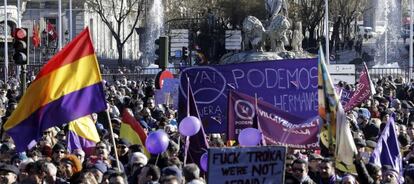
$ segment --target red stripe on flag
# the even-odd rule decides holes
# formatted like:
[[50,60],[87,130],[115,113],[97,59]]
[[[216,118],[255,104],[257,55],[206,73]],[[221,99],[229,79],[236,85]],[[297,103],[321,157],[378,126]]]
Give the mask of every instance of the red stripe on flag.
[[141,126],[139,122],[133,117],[130,111],[126,108],[123,111],[122,118],[122,122],[127,124],[131,126],[131,127],[137,134],[140,138],[142,143],[145,144],[145,143],[147,136],[144,130]]

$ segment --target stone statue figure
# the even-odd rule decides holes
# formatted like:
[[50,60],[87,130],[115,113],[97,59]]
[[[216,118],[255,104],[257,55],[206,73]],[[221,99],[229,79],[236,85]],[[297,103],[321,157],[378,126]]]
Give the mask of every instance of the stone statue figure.
[[287,13],[288,8],[288,4],[287,4],[286,0],[265,0],[265,7],[267,11],[270,15],[270,20],[274,19],[278,14],[282,11],[282,12],[284,16],[288,16],[288,11]]
[[245,47],[245,50],[262,51],[263,51],[263,42],[265,35],[265,30],[260,20],[253,16],[249,16],[244,19],[243,24],[243,28],[242,30],[244,34],[243,38]]
[[266,33],[271,44],[271,51],[276,52],[281,52],[286,51],[284,46],[289,42],[286,34],[289,30],[290,26],[290,23],[286,17],[282,15],[277,15],[270,23],[266,31]]
[[295,29],[293,30],[292,37],[291,45],[292,47],[292,51],[297,52],[302,52],[303,50],[302,45],[302,41],[304,38],[303,34],[302,33],[302,24],[300,21],[295,23]]

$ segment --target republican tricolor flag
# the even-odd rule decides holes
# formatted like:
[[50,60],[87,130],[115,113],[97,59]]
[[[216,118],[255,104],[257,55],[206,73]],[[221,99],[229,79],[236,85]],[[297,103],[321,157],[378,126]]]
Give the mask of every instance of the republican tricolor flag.
[[71,152],[76,149],[80,149],[84,151],[87,155],[92,154],[94,148],[96,144],[96,143],[100,141],[100,138],[94,122],[91,115],[88,115],[77,119],[70,122],[68,126],[67,140],[68,144],[68,150]]
[[87,115],[105,110],[107,106],[105,101],[105,97],[102,80],[93,46],[90,37],[88,28],[86,28],[64,48],[58,53],[44,66],[23,95],[17,107],[8,119],[4,126],[5,131],[11,136],[15,143],[17,151],[24,151],[30,142],[41,137],[43,131],[50,127],[61,125]]

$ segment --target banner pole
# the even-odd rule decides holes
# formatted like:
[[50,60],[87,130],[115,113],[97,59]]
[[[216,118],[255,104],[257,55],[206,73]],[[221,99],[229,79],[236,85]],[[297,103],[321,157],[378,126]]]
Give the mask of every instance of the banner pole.
[[118,154],[116,149],[116,145],[114,136],[112,124],[109,113],[109,109],[106,110],[107,117],[109,124],[110,131],[111,135],[111,140],[115,150],[114,150],[116,162],[117,165],[118,171],[121,171],[120,166]]

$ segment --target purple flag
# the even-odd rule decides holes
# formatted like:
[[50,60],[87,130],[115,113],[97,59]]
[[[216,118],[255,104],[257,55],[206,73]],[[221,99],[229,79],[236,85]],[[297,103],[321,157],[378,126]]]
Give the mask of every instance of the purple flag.
[[[201,156],[208,151],[208,143],[206,139],[206,135],[204,130],[203,125],[202,125],[198,133],[186,139],[185,156],[185,162],[188,163],[196,163],[201,169],[200,160]],[[189,116],[193,116],[199,118],[200,118],[196,103],[194,97],[193,92],[190,85],[188,85],[187,93],[189,98],[186,99],[188,99],[187,104],[186,111]]]
[[340,101],[342,105],[342,106],[346,106],[352,98],[354,94],[354,91],[351,91],[346,89],[342,89],[341,92],[340,97]]
[[236,92],[232,90],[229,95],[228,124],[228,135],[229,139],[235,140],[239,133],[242,129],[254,126],[255,119],[257,119],[258,125],[262,131],[267,145],[285,145],[293,148],[310,149],[319,149],[319,143],[318,137],[319,129],[319,117],[317,116],[308,120],[290,113],[281,110],[268,103],[261,100],[257,100],[257,108],[255,108],[255,98],[242,93]]
[[365,64],[364,65],[364,70],[361,72],[359,82],[354,93],[352,97],[349,101],[344,107],[345,112],[346,112],[359,105],[369,98],[372,94],[371,84],[368,72],[368,70]]
[[399,146],[399,142],[397,140],[397,136],[395,132],[395,124],[393,118],[390,118],[381,134],[376,147],[372,153],[369,162],[373,163],[380,166],[387,165],[389,165],[399,173],[400,173],[400,181],[402,178],[401,174],[402,172],[402,157]]

